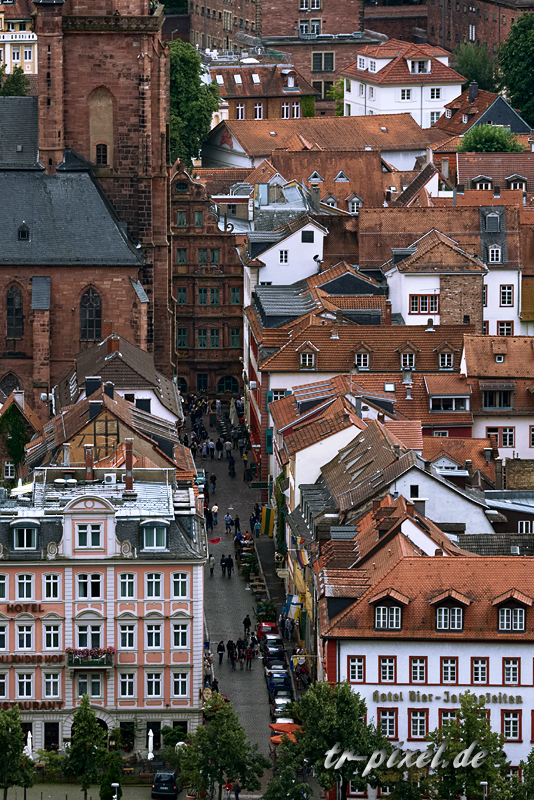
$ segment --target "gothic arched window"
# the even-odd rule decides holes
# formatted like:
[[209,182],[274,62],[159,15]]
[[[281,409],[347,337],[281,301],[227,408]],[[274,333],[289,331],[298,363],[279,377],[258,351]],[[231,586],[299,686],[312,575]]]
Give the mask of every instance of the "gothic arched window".
[[94,289],[90,288],[85,291],[80,302],[80,339],[86,341],[96,341],[101,339],[101,335],[102,305],[100,296]]
[[7,292],[6,299],[7,339],[22,339],[24,330],[23,305],[22,291],[16,286],[11,286]]

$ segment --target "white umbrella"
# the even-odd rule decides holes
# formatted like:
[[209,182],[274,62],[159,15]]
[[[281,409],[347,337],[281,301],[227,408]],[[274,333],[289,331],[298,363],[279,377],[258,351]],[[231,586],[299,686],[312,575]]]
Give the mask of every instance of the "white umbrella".
[[28,731],[27,736],[27,743],[24,749],[25,754],[30,758],[32,758],[32,735],[31,731]]
[[152,730],[150,729],[148,733],[148,760],[152,760],[154,758],[153,747],[153,743],[154,735]]

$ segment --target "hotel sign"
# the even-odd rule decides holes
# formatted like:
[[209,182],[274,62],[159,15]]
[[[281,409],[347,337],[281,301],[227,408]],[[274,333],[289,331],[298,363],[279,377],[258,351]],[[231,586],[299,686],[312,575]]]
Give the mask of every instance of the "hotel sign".
[[[434,693],[424,693],[419,690],[410,690],[404,692],[406,699],[410,702],[421,702],[425,703],[430,702],[439,701],[456,704],[460,703],[463,696],[461,692],[457,694],[452,693],[448,690],[445,691],[437,690],[442,692],[439,695]],[[487,693],[478,695],[479,702],[487,704],[495,703],[498,704],[522,704],[522,696],[499,692],[498,694]],[[372,697],[373,701],[377,703],[390,702],[400,702],[404,701],[403,692],[381,692],[374,690]]]

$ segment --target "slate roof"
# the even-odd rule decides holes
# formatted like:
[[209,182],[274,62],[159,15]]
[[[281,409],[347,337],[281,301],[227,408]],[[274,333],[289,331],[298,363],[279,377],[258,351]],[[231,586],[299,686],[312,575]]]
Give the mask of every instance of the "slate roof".
[[[495,641],[499,636],[497,631],[498,609],[491,601],[512,590],[519,591],[531,600],[534,575],[533,559],[519,556],[498,556],[486,559],[474,556],[447,558],[414,555],[401,558],[388,572],[372,583],[368,590],[348,608],[336,617],[326,633],[329,637],[394,640],[400,638],[404,640],[421,639],[444,640],[443,633],[436,630],[435,612],[429,603],[436,595],[453,590],[472,601],[465,612],[463,630],[446,632],[446,641]],[[403,609],[402,631],[376,630],[374,626],[374,609],[369,601],[372,596],[390,588],[405,595],[411,600]],[[506,631],[505,641],[525,642],[525,634]]]
[[353,117],[321,117],[294,119],[242,120],[225,120],[214,130],[219,131],[226,127],[237,140],[245,152],[251,155],[270,156],[274,149],[288,147],[291,139],[297,134],[301,136],[311,145],[323,149],[363,150],[368,146],[385,150],[400,150],[420,148],[443,138],[443,134],[432,129],[422,130],[409,113],[383,115],[362,116],[355,125]]
[[512,556],[511,547],[519,547],[520,556],[534,556],[534,534],[504,533],[495,533],[491,534],[459,534],[459,542],[462,548],[482,556]]
[[[469,129],[478,123],[488,111],[491,115],[492,124],[499,124],[502,112],[506,112],[508,116],[505,122],[510,123],[510,115],[517,117],[518,127],[524,130],[528,127],[518,114],[506,101],[501,95],[477,88],[477,95],[471,103],[469,86],[464,92],[444,107],[452,112],[449,119],[445,112],[432,126],[448,134],[458,136],[465,134]],[[463,121],[464,115],[468,116],[467,121]],[[502,110],[498,109],[502,105],[504,106]]]
[[[57,388],[60,407],[64,407],[76,402],[85,388],[84,383],[87,376],[100,376],[103,383],[110,381],[119,389],[153,388],[163,406],[181,419],[183,415],[181,404],[177,397],[174,383],[156,370],[153,355],[131,343],[117,334],[113,334],[101,342],[79,353],[76,358],[75,366],[59,384]],[[119,340],[119,350],[108,355],[108,343],[111,338]],[[75,394],[72,393],[73,377],[75,375]]]
[[[10,198],[10,202],[0,204],[0,263],[10,265],[84,265],[130,266],[138,269],[144,262],[144,257],[124,232],[114,211],[89,171],[59,171],[54,175],[46,175],[44,171],[0,170],[0,196]],[[18,241],[18,229],[24,223],[29,229],[29,241]]]
[[[412,85],[431,84],[435,85],[451,83],[461,85],[466,79],[450,67],[439,60],[436,56],[451,56],[445,50],[428,45],[419,45],[394,39],[378,45],[369,45],[361,49],[359,53],[378,60],[387,58],[391,59],[386,65],[382,66],[378,63],[376,72],[371,72],[367,69],[358,69],[358,61],[354,62],[340,71],[340,75],[359,78],[367,83],[385,85]],[[409,60],[430,59],[431,65],[428,73],[410,73]]]
[[43,169],[39,162],[38,141],[38,101],[36,97],[0,97],[0,170],[13,169]]

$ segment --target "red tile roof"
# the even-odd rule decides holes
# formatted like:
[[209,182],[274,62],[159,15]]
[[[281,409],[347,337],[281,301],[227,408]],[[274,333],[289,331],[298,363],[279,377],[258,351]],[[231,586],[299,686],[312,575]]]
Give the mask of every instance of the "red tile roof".
[[[420,239],[414,242],[412,246],[416,248],[416,252],[399,261],[395,266],[401,272],[452,272],[487,273],[487,269],[482,260],[466,252],[454,240],[437,230],[432,230]],[[391,260],[383,269],[387,269],[394,265]]]
[[26,420],[35,433],[40,433],[43,429],[43,424],[28,403],[28,401],[24,398],[24,408],[15,400],[15,392],[12,392],[8,397],[0,408],[0,419],[11,405],[15,405],[20,413]]
[[351,430],[355,433],[359,430],[363,430],[366,426],[364,422],[357,417],[353,406],[343,397],[338,397],[331,402],[328,407],[310,421],[302,422],[294,426],[292,432],[284,436],[284,443],[290,455],[294,455],[298,452],[343,430]]
[[418,420],[387,420],[385,423],[386,428],[400,440],[406,448],[411,449],[424,451],[424,442],[428,437],[423,437],[422,433],[421,422]]
[[[493,484],[495,480],[495,458],[499,456],[495,438],[489,439],[469,438],[435,437],[425,436],[423,440],[423,459],[433,462],[445,456],[452,459],[463,468],[465,461],[471,460],[473,471],[481,471]],[[491,461],[486,461],[485,449],[491,449]]]
[[[472,557],[440,558],[414,555],[401,558],[387,573],[372,583],[366,593],[333,619],[325,633],[329,637],[368,639],[400,639],[404,640],[425,639],[448,641],[494,641],[499,640],[525,642],[525,633],[508,631],[504,634],[498,634],[498,609],[493,603],[496,598],[504,597],[511,592],[518,592],[518,602],[531,601],[534,578],[534,562],[532,558],[516,556]],[[402,629],[398,632],[377,630],[374,626],[374,610],[369,601],[372,595],[389,588],[408,596],[411,600],[403,609]],[[436,630],[435,611],[429,603],[438,593],[454,591],[472,601],[464,613],[463,630],[442,632]],[[374,574],[368,570],[368,576],[372,579]]]
[[[441,62],[436,56],[451,55],[444,50],[427,45],[418,45],[394,39],[375,46],[368,46],[361,49],[358,54],[379,60],[377,72],[359,69],[357,60],[340,72],[342,76],[356,77],[368,83],[387,85],[434,84],[452,83],[460,86],[466,79],[447,65]],[[426,73],[410,73],[409,61],[430,58],[430,70]],[[380,59],[391,59],[386,65],[380,66]]]
[[[468,87],[464,92],[452,101],[445,105],[445,109],[450,109],[453,113],[449,119],[444,112],[434,125],[434,127],[450,135],[458,135],[463,134],[473,126],[478,120],[491,106],[498,98],[498,94],[479,89],[477,98],[470,104],[469,99],[470,90]],[[463,123],[463,115],[467,115],[468,119]]]
[[[212,82],[216,80],[221,98],[249,98],[282,97],[288,101],[299,97],[319,94],[294,67],[273,64],[269,65],[257,64],[249,65],[241,63],[235,66],[223,65],[209,67]],[[285,76],[282,71],[290,69],[295,78],[295,86],[290,90],[284,87]],[[254,82],[253,75],[258,76],[259,82]],[[235,80],[236,76],[240,76],[241,82]],[[222,77],[222,84],[216,79]]]
[[31,0],[14,0],[14,3],[0,3],[0,11],[3,13],[6,20],[23,20],[31,18],[33,7]]
[[[516,379],[523,378],[532,380],[532,365],[534,357],[534,337],[525,336],[521,337],[502,337],[465,334],[464,343],[464,350],[466,362],[466,370],[469,377],[504,379],[503,378]],[[495,355],[504,355],[504,360],[501,364],[496,362]]]
[[337,150],[341,149],[362,150],[366,147],[389,150],[406,149],[412,147],[422,147],[442,139],[444,134],[432,129],[422,130],[409,113],[359,117],[356,125],[353,118],[345,117],[321,117],[283,120],[279,119],[255,120],[228,120],[221,123],[215,130],[222,130],[222,126],[226,127],[241,145],[245,152],[251,155],[270,157],[274,149],[287,148],[292,138],[298,133],[312,146],[316,145],[321,148]]
[[527,192],[534,192],[534,158],[529,148],[526,152],[512,153],[457,153],[458,170],[457,175],[457,181],[459,185],[467,185],[468,181],[472,186],[473,179],[481,175],[489,177],[494,185],[504,189],[508,187],[507,179],[518,174],[527,181]]

